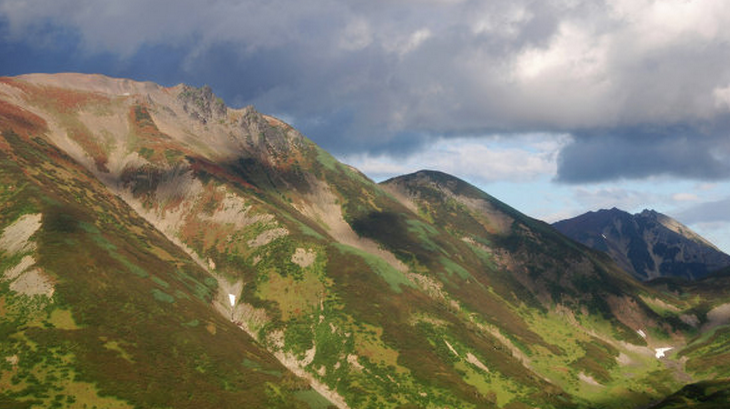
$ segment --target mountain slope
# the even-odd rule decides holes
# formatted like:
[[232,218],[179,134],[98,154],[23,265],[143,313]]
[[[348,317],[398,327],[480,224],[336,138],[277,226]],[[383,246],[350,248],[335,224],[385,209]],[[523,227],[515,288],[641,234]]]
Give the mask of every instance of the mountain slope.
[[[505,320],[516,324],[524,319],[524,305],[531,306],[534,310],[527,320],[528,328],[538,334],[538,340],[517,338],[519,345],[532,345],[525,348],[528,366],[579,395],[587,394],[595,399],[603,399],[616,394],[624,396],[625,401],[643,401],[641,396],[632,396],[632,385],[662,378],[660,367],[656,367],[643,379],[633,372],[629,383],[622,385],[620,379],[627,380],[625,371],[646,365],[651,366],[649,362],[641,363],[640,344],[655,348],[662,343],[680,345],[684,343],[674,327],[664,322],[658,315],[655,306],[663,295],[642,287],[615,266],[602,254],[589,252],[556,232],[548,225],[525,216],[465,182],[440,172],[423,171],[382,182],[385,188],[435,225],[443,227],[449,235],[468,245],[471,251],[488,258],[490,263],[474,276],[503,299],[497,304],[502,308],[511,304],[519,313],[517,320],[511,316]],[[570,358],[555,350],[544,351],[538,343],[541,338],[544,346],[576,351],[580,359]],[[567,368],[583,383],[577,385],[559,372]],[[491,315],[500,308],[491,308],[481,313]],[[522,334],[512,326],[512,336]],[[645,333],[665,334],[657,338]],[[654,385],[659,389],[666,378]],[[637,334],[640,329],[645,338]]]
[[730,265],[730,256],[724,253],[685,226],[670,217],[654,211],[646,210],[639,214],[633,215],[614,208],[610,210],[601,210],[554,223],[553,226],[562,233],[592,248],[606,252],[623,268],[639,279],[644,280],[665,276],[685,277],[691,279],[701,278],[711,272]]
[[[726,268],[694,281],[670,277],[653,280],[650,285],[659,290],[690,302],[683,319],[696,327],[700,335],[691,339],[690,343],[678,353],[687,363],[687,370],[696,373],[695,379],[709,379],[688,385],[656,405],[656,408],[680,408],[687,407],[710,408],[726,408],[730,402],[730,347],[727,341],[730,334],[730,268]],[[702,320],[694,319],[701,316]]]
[[294,394],[309,387],[288,371],[268,352],[209,307],[216,290],[216,281],[75,161],[44,138],[49,132],[47,122],[30,112],[3,102],[0,118],[0,266],[0,385],[0,407],[237,407],[244,400],[257,407],[309,407]]
[[[672,346],[678,349],[703,333],[679,317],[693,312],[694,304],[661,289],[647,287],[629,277],[605,256],[568,240],[547,225],[527,217],[453,176],[423,171],[379,185],[335,159],[285,123],[250,108],[229,109],[206,88],[171,87],[94,76],[67,74],[22,76],[0,80],[3,127],[20,135],[29,123],[45,124],[16,140],[4,131],[0,146],[11,151],[37,145],[58,153],[54,157],[39,155],[36,148],[8,160],[3,167],[50,177],[37,186],[44,191],[77,188],[69,197],[96,225],[76,230],[89,236],[94,274],[85,279],[70,277],[80,295],[88,288],[147,296],[133,325],[108,347],[128,352],[148,332],[149,355],[138,349],[133,359],[152,363],[161,350],[177,352],[163,358],[178,358],[223,389],[215,407],[237,400],[251,407],[324,407],[328,404],[309,385],[339,408],[414,407],[634,407],[664,398],[688,382],[684,362],[673,356],[656,359],[654,348]],[[148,374],[170,393],[184,389],[187,372],[164,361]],[[17,233],[37,224],[37,218],[16,215],[2,220],[12,251],[25,248]],[[87,328],[104,327],[104,316],[118,314],[113,304],[95,303],[95,320],[85,321]],[[49,252],[49,263],[78,263],[74,250],[66,246]],[[227,363],[222,366],[195,361],[204,347],[214,348]],[[20,254],[2,266],[8,275],[26,269]],[[126,375],[114,370],[105,381],[98,372],[89,372],[88,380],[103,385]],[[133,272],[112,285],[105,280],[118,268]],[[0,295],[14,298],[13,280],[5,280]],[[104,390],[104,394],[143,406],[122,392]],[[3,326],[3,330],[18,338],[23,326]],[[185,393],[165,404],[184,408]],[[60,169],[78,169],[77,173],[54,180]],[[209,339],[225,332],[228,346]],[[86,301],[72,301],[68,308],[83,310]],[[68,293],[55,286],[52,302]],[[97,203],[98,197],[113,201],[114,208]],[[709,321],[698,313],[695,319],[700,326]],[[242,386],[236,373],[253,382]],[[160,340],[169,331],[177,335],[171,340]],[[118,211],[129,219],[113,222]],[[14,364],[6,360],[3,378]],[[123,248],[120,256],[104,256]],[[207,323],[217,322],[213,335]]]

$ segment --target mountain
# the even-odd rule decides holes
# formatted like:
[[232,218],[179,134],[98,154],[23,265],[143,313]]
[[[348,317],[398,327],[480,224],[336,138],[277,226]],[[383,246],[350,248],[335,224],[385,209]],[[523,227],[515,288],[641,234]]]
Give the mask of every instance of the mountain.
[[705,317],[701,324],[697,321],[693,324],[703,336],[693,338],[689,344],[680,351],[680,356],[688,362],[687,369],[699,372],[712,368],[712,372],[706,380],[690,384],[656,404],[652,409],[686,408],[686,407],[711,409],[728,407],[730,399],[730,348],[727,341],[730,334],[728,324],[730,320],[730,268],[726,268],[697,280],[690,280],[673,277],[658,278],[649,283],[653,288],[681,299],[694,298],[692,309],[686,311],[692,314],[682,318],[692,324],[691,316]]
[[724,361],[703,359],[707,347],[721,358],[728,296],[691,287],[676,290],[637,282],[602,252],[590,250],[455,177],[427,170],[376,184],[354,168],[339,162],[286,123],[248,107],[233,110],[206,88],[171,87],[95,75],[35,74],[0,79],[0,390],[1,407],[162,407],[443,408],[610,408],[643,407],[671,396],[687,385],[715,379],[728,371]]
[[646,210],[634,215],[614,208],[609,210],[600,210],[596,212],[589,212],[571,219],[563,220],[552,224],[556,229],[567,236],[589,247],[608,253],[617,264],[640,280],[646,280],[668,276],[696,279],[730,265],[730,257],[687,227],[670,217],[652,210]]

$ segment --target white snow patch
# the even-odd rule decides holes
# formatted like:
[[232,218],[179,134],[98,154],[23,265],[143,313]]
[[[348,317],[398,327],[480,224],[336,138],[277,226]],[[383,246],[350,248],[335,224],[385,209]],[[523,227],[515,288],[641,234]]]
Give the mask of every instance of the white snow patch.
[[638,331],[637,329],[637,333],[643,338],[646,339],[647,335],[646,334],[643,330],[639,329]]
[[604,238],[602,239],[606,239],[607,241],[607,236],[606,238],[605,234],[600,235]]
[[662,348],[655,348],[655,356],[657,359],[662,358],[665,356],[665,352],[666,352],[673,349],[673,347],[666,347]]
[[230,294],[230,293],[228,294],[230,303],[232,307],[235,306],[236,296],[234,294]]

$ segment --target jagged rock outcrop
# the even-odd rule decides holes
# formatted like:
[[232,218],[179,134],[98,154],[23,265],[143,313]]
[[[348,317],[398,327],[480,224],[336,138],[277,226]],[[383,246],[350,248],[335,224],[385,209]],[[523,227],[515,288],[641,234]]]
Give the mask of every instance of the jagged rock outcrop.
[[182,102],[184,111],[190,115],[191,117],[200,121],[204,124],[213,119],[225,118],[227,112],[227,108],[223,100],[213,94],[212,89],[206,85],[200,88],[191,87],[183,84],[182,89],[177,98]]

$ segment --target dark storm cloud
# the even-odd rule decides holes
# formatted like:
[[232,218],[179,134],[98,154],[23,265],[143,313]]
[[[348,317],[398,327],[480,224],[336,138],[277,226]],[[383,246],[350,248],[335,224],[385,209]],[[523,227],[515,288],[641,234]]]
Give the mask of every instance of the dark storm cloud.
[[363,152],[405,155],[440,137],[538,132],[574,135],[574,140],[561,154],[558,181],[580,182],[665,174],[700,179],[730,178],[716,144],[725,146],[726,118],[730,105],[730,3],[720,0],[698,2],[631,0],[499,0],[493,1],[457,0],[306,0],[208,0],[108,1],[86,0],[0,0],[0,70],[4,75],[36,71],[83,71],[150,80],[170,86],[180,82],[209,85],[232,106],[255,104],[261,111],[283,116],[330,151],[342,154]]
[[570,183],[578,183],[610,180],[623,178],[638,179],[656,175],[664,175],[704,180],[717,180],[730,178],[730,129],[726,120],[712,125],[711,132],[703,125],[666,127],[649,126],[577,133],[572,143],[563,148],[558,157],[558,181]]

